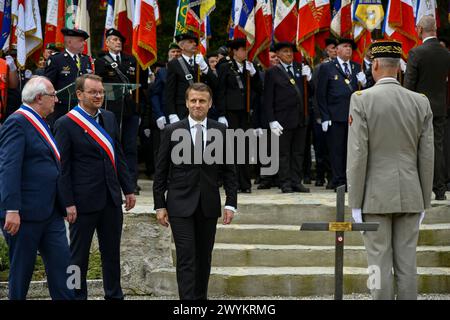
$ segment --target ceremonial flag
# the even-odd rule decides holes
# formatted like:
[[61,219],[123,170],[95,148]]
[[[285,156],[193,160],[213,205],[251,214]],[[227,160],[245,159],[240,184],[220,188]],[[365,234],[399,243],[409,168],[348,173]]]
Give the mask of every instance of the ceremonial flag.
[[0,50],[4,50],[8,48],[9,48],[9,40],[11,29],[11,0],[0,0],[0,33],[1,31],[0,38]]
[[402,43],[402,57],[405,61],[410,50],[418,44],[418,37],[415,28],[414,12],[412,2],[411,0],[389,0],[387,8],[387,12],[384,27],[384,31],[387,38],[398,41]]
[[27,58],[42,46],[42,35],[41,20],[38,0],[13,0],[12,7],[12,11],[15,27],[17,51],[17,62],[20,67],[25,67]]
[[417,25],[421,18],[425,15],[431,15],[436,18],[437,16],[436,11],[437,9],[436,0],[416,0],[416,10],[415,8],[416,25]]
[[206,16],[205,19],[201,25],[200,30],[202,35],[201,38],[199,45],[200,53],[205,56],[207,54],[208,48],[209,39],[211,38],[210,19],[210,16]]
[[296,42],[303,55],[307,57],[308,59],[312,59],[315,55],[315,39],[314,35],[319,31],[319,27],[317,21],[314,16],[315,6],[312,1],[304,0],[300,0],[299,5],[298,17],[297,30],[297,38]]
[[296,0],[276,0],[275,11],[273,25],[273,37],[276,42],[285,42],[285,41],[294,43],[296,36],[296,32],[297,20],[298,12],[296,6]]
[[[256,31],[255,28],[255,0],[243,0],[242,4],[242,8],[239,19],[239,23],[237,27],[239,30],[243,32],[247,40],[247,49],[250,50],[253,46],[255,42]],[[235,38],[237,38],[236,35],[235,33]]]
[[61,30],[65,25],[65,0],[49,0],[47,4],[46,21],[45,29],[44,48],[50,43],[54,43],[56,46],[61,48],[64,47],[63,34],[62,36]]
[[[88,1],[90,0],[79,0],[76,15],[75,24],[75,28],[86,31],[90,36],[90,18],[88,10],[88,5],[89,7]],[[91,55],[91,41],[90,43],[91,38],[88,38],[85,42],[85,44],[83,52],[84,54]]]
[[266,4],[264,0],[256,0],[255,12],[254,17],[254,42],[251,48],[248,53],[248,60],[251,61],[258,57],[263,66],[268,67],[270,63],[269,58],[269,53],[267,49],[269,48],[271,41],[271,32],[267,28],[266,19],[264,13],[264,8],[265,4]]
[[316,0],[312,2],[314,5],[314,9],[313,11],[314,17],[317,22],[318,27],[318,31],[315,35],[315,39],[316,43],[321,49],[325,49],[325,39],[330,36],[330,25],[331,21],[330,4],[330,0]]
[[331,31],[336,37],[341,38],[351,38],[352,28],[351,3],[351,0],[335,0],[333,10],[333,18],[330,27]]
[[78,3],[82,0],[66,0],[65,3],[65,9],[66,7],[65,16],[65,27],[69,29],[74,29],[76,22],[76,17],[78,10]]
[[359,0],[355,0],[352,4],[352,9],[353,31],[353,35],[357,48],[356,50],[353,50],[353,55],[352,60],[360,64],[363,62],[364,57],[366,49],[371,45],[372,41],[371,32],[364,27],[364,26],[356,16],[356,10],[358,6]]
[[104,34],[103,39],[103,49],[106,50],[105,43],[105,34],[107,30],[115,27],[114,22],[114,0],[107,0],[105,26]]
[[198,22],[200,25],[206,18],[206,16],[209,16],[211,12],[215,9],[216,0],[190,0],[189,3],[189,7],[194,17]]
[[187,32],[186,25],[187,14],[189,10],[189,0],[178,0],[178,4],[176,12],[175,27],[174,37],[180,34],[186,33]]
[[[133,21],[134,9],[134,0],[117,0],[114,4],[114,26],[121,34],[125,36],[133,34]],[[126,41],[123,45],[123,52],[127,54],[131,54],[132,50],[132,41]]]
[[157,45],[156,28],[160,21],[160,16],[158,4],[156,0],[137,0],[135,9],[133,27],[133,44],[132,49],[134,55],[142,68],[145,70],[157,60]]
[[233,0],[232,5],[231,22],[230,24],[229,39],[241,38],[245,38],[246,36],[242,28],[239,23],[240,21],[240,17],[243,10],[244,2],[244,0]]
[[375,29],[381,26],[384,16],[384,12],[381,0],[355,0],[355,9],[354,16],[356,19],[363,27],[371,32]]

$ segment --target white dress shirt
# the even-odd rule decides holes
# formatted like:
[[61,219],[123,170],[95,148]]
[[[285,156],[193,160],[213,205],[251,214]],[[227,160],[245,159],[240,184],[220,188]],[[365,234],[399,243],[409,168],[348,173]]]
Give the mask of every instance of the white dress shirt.
[[352,74],[352,70],[350,62],[350,60],[346,61],[342,60],[340,57],[337,57],[337,60],[340,65],[341,68],[345,75],[345,70],[344,63],[347,63],[348,71],[349,69],[350,74]]

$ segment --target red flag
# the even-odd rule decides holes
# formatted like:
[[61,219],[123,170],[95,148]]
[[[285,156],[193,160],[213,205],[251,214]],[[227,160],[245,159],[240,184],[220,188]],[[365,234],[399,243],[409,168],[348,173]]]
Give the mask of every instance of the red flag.
[[314,3],[307,0],[300,0],[299,5],[298,17],[297,28],[297,45],[304,56],[308,59],[312,59],[315,55],[315,34],[319,31],[319,27],[317,21],[314,16],[315,7]]
[[160,21],[159,18],[159,8],[156,0],[137,0],[135,10],[133,28],[133,53],[143,70],[145,70],[157,60],[157,49],[156,28]]
[[56,46],[62,48],[64,47],[64,38],[60,30],[65,27],[65,0],[49,0],[47,6],[46,21],[45,30],[44,45],[44,49],[48,43],[55,43]]
[[275,41],[280,42],[294,42],[296,38],[296,28],[293,26],[297,26],[298,12],[296,6],[296,0],[287,0],[283,1],[277,1],[276,3],[273,26],[274,30],[274,37]]
[[[270,63],[267,49],[269,48],[270,44],[271,35],[269,30],[267,30],[266,17],[265,19],[263,8],[264,4],[264,0],[256,0],[255,15],[254,21],[255,25],[255,38],[254,43],[248,53],[248,60],[253,61],[257,56],[261,63],[266,67],[268,67]],[[262,54],[266,52],[267,58]]]
[[325,39],[330,37],[330,32],[331,17],[330,8],[330,0],[317,0],[314,2],[315,8],[314,15],[318,25],[318,32],[315,36],[316,42],[321,49],[325,49]]
[[[114,24],[116,28],[121,34],[125,36],[133,34],[133,24],[134,4],[134,0],[116,0],[114,7]],[[123,52],[131,55],[132,49],[132,41],[126,41],[123,45]]]

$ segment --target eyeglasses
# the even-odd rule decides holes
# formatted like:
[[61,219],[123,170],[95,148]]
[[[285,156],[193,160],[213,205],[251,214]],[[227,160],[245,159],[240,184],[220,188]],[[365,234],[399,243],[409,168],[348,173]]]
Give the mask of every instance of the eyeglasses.
[[105,91],[86,91],[87,94],[91,96],[98,96],[102,97],[105,96]]
[[54,93],[43,93],[42,96],[49,96],[54,98],[58,96],[57,95],[55,91]]

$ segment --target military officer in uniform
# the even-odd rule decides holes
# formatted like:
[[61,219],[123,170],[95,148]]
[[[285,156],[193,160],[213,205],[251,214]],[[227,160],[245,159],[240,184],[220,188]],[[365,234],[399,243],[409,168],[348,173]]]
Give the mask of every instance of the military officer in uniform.
[[[78,29],[72,29],[64,28],[60,31],[64,34],[64,41],[65,49],[64,51],[53,55],[48,58],[44,74],[52,83],[57,91],[69,85],[74,83],[76,78],[80,75],[94,72],[92,67],[91,58],[88,56],[82,54],[84,48],[85,40],[89,38],[89,35],[85,31]],[[67,113],[69,109],[76,105],[76,98],[74,93],[69,101],[67,93],[62,93],[59,97],[59,101],[55,106],[54,113],[50,115],[47,119],[52,127],[55,121],[66,113]]]
[[400,64],[401,51],[401,43],[392,41],[380,41],[371,45],[373,58],[372,71],[376,84],[371,88],[353,93],[350,106],[347,167],[349,194],[349,205],[352,209],[353,218],[357,222],[379,222],[378,232],[365,232],[363,236],[368,258],[368,264],[379,281],[377,285],[370,288],[374,299],[393,299],[395,295],[394,290],[394,280],[397,288],[397,299],[417,299],[417,283],[416,250],[419,233],[419,226],[425,210],[430,207],[433,179],[434,152],[433,141],[433,116],[429,100],[423,95],[403,88],[396,79]]
[[328,63],[322,65],[319,72],[317,83],[316,99],[321,115],[322,128],[327,136],[327,143],[329,148],[331,167],[333,176],[331,187],[335,188],[341,185],[346,185],[346,167],[347,147],[348,121],[350,98],[351,94],[357,90],[360,83],[363,87],[366,82],[365,74],[361,71],[360,65],[350,60],[352,56],[352,50],[356,49],[356,43],[351,39],[340,39],[337,46],[337,58]]
[[[218,70],[219,79],[218,80],[217,95],[215,101],[219,117],[218,121],[225,124],[232,129],[243,129],[244,131],[250,128],[251,112],[256,109],[255,105],[262,91],[262,82],[257,71],[254,66],[247,58],[246,39],[242,38],[236,38],[228,44],[231,51],[232,58],[226,63],[221,64]],[[250,169],[248,164],[237,164],[238,188],[238,192],[251,193]]]
[[[145,99],[142,88],[147,88],[147,83],[148,73],[141,71],[137,80],[137,65],[135,57],[122,53],[123,45],[126,39],[118,30],[112,28],[107,30],[105,34],[106,38],[105,44],[108,51],[95,60],[95,66],[96,74],[102,77],[103,83],[112,83],[133,84],[140,83],[139,94],[140,102],[144,103]],[[111,100],[105,102],[105,108],[111,111],[115,114],[121,133],[121,142],[126,160],[133,180],[136,184],[135,194],[139,194],[139,187],[137,186],[138,168],[137,140],[139,125],[139,117],[140,103],[136,102],[136,91],[132,92],[127,89],[122,98],[115,101]]]
[[168,62],[167,67],[167,80],[164,94],[166,99],[166,108],[165,112],[168,117],[170,123],[174,123],[184,118],[188,115],[188,109],[186,108],[185,93],[188,87],[195,82],[203,82],[207,84],[211,87],[216,87],[217,79],[213,72],[208,66],[203,56],[198,53],[198,38],[192,32],[188,32],[176,36],[175,38],[182,51],[181,56]]

